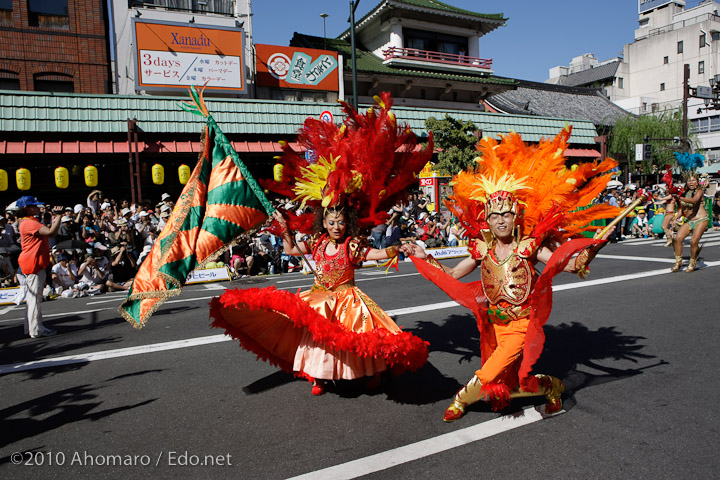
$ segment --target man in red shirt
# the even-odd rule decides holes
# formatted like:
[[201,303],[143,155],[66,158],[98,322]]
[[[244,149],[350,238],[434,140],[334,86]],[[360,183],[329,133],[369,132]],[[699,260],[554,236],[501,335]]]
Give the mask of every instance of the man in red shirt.
[[44,327],[40,307],[42,299],[42,292],[45,285],[46,275],[46,269],[50,264],[50,253],[48,237],[56,235],[60,227],[61,211],[53,212],[52,225],[48,227],[39,222],[35,217],[41,212],[37,205],[44,205],[32,196],[23,196],[17,202],[19,221],[19,231],[21,239],[21,251],[18,261],[20,269],[26,278],[27,293],[26,297],[27,307],[25,315],[25,327],[31,338],[55,335],[55,330]]

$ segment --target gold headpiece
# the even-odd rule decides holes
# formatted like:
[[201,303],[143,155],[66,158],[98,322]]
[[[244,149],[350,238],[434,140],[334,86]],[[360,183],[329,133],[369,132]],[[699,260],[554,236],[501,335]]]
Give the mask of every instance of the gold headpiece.
[[517,215],[519,203],[513,192],[529,188],[524,182],[527,177],[523,177],[519,179],[515,179],[513,175],[505,173],[499,179],[491,179],[481,174],[479,181],[473,183],[477,187],[471,194],[471,199],[483,202],[485,206],[485,218],[494,213],[501,214],[509,212]]

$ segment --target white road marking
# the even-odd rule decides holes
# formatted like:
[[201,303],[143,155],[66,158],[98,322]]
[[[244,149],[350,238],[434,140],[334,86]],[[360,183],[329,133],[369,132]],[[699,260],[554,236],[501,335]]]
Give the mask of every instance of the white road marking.
[[621,260],[637,261],[654,262],[670,263],[674,263],[674,259],[664,258],[642,257],[632,256],[610,255],[598,254],[596,258],[601,258]]
[[209,283],[203,285],[204,289],[209,290],[225,290],[227,287],[221,284]]
[[51,358],[28,362],[23,362],[0,366],[0,374],[4,374],[17,372],[41,368],[47,368],[70,364],[85,363],[98,360],[150,353],[174,349],[191,347],[195,346],[228,341],[232,339],[225,335],[213,335],[208,336],[169,342],[95,352]]
[[390,468],[474,442],[543,420],[541,413],[534,408],[528,407],[517,413],[500,417],[465,428],[362,458],[316,471],[293,477],[287,480],[339,480],[352,479]]

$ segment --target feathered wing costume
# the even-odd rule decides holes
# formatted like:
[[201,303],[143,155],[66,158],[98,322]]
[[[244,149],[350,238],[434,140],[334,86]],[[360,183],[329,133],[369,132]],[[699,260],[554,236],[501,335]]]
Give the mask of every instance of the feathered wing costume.
[[[486,221],[488,214],[511,211],[515,213],[517,257],[529,263],[518,262],[518,268],[529,264],[524,275],[506,271],[506,287],[520,292],[521,301],[501,311],[488,297],[499,298],[498,287],[482,281],[463,283],[449,276],[432,261],[413,260],[421,274],[436,284],[452,298],[475,313],[481,335],[481,355],[484,366],[495,347],[491,322],[502,322],[509,318],[517,318],[516,311],[529,321],[522,351],[522,359],[503,381],[483,385],[479,394],[500,408],[508,403],[511,389],[519,387],[524,392],[538,392],[538,377],[530,375],[533,366],[541,354],[545,339],[543,329],[552,308],[552,278],[564,269],[572,256],[590,247],[600,245],[604,241],[581,237],[583,233],[596,230],[589,224],[596,219],[614,218],[620,210],[603,204],[591,205],[610,179],[610,172],[617,164],[612,160],[574,165],[568,170],[563,156],[571,130],[567,126],[553,140],[544,140],[536,145],[525,145],[517,133],[502,136],[500,141],[485,137],[478,144],[479,155],[476,170],[461,172],[452,180],[453,194],[445,204],[459,219],[472,239],[468,247],[472,256],[479,260],[492,255],[493,240]],[[545,245],[555,252],[538,278],[534,271],[534,255]],[[585,275],[589,271],[584,267],[579,273]],[[488,306],[495,309],[489,314]]]
[[[336,255],[329,256],[324,252],[330,239],[324,234],[312,236],[306,245],[316,262],[315,283],[311,290],[295,294],[270,287],[262,289],[231,290],[211,302],[212,326],[223,329],[239,341],[242,347],[284,370],[309,378],[332,379],[351,379],[373,374],[391,367],[395,371],[418,369],[427,361],[429,344],[408,332],[403,332],[382,309],[354,285],[354,270],[361,265],[368,250],[361,238],[346,238]],[[390,109],[392,102],[388,93],[376,98],[377,106],[360,115],[349,105],[343,103],[346,119],[341,126],[309,118],[299,133],[299,143],[312,152],[313,160],[283,144],[284,154],[276,167],[275,180],[263,183],[265,187],[315,208],[343,205],[357,211],[359,227],[366,228],[384,222],[390,207],[407,196],[407,188],[416,182],[416,176],[432,155],[433,148],[432,135],[424,148],[420,148],[416,137],[406,125],[398,125]],[[290,215],[287,221],[291,229],[311,234],[313,214]],[[279,235],[279,224],[270,228]]]

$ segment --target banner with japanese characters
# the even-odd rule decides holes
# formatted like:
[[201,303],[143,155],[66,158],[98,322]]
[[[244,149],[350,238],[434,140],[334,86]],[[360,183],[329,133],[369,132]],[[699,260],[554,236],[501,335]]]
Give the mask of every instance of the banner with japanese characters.
[[146,21],[136,18],[133,23],[134,27],[135,62],[136,66],[136,90],[166,90],[178,88],[185,89],[192,85],[205,85],[208,90],[220,90],[243,94],[246,90],[244,56],[244,30],[236,28],[232,29],[196,24],[189,25],[170,22]]
[[257,85],[262,86],[297,89],[308,89],[328,91],[338,91],[338,58],[336,52],[323,50],[256,44],[257,72]]

